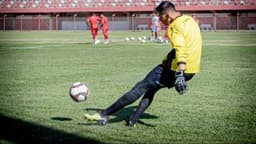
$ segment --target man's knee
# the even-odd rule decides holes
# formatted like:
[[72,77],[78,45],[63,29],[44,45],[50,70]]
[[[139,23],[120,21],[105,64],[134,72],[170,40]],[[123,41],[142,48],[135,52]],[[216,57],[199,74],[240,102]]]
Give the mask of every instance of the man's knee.
[[123,105],[127,105],[132,103],[137,100],[140,96],[140,95],[133,94],[130,90],[129,92],[128,92],[121,97],[120,100]]
[[122,103],[127,104],[129,104],[133,102],[143,95],[147,90],[147,86],[146,88],[143,82],[144,81],[142,81],[140,82],[139,82],[129,91],[121,97],[121,99]]

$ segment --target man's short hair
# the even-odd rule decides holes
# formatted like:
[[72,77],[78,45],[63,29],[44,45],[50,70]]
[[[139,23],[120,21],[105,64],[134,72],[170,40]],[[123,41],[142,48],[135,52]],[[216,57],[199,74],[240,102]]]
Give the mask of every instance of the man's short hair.
[[163,14],[170,10],[175,11],[176,11],[175,6],[172,2],[168,1],[162,1],[155,9],[155,11],[159,14]]

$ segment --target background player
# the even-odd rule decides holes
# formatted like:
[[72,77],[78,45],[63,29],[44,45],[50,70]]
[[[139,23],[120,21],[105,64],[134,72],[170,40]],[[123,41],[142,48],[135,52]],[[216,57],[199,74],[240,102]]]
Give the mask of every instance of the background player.
[[95,13],[91,13],[93,14],[87,19],[87,24],[90,28],[94,44],[97,44],[101,42],[97,39],[98,31],[98,27],[100,19]]
[[152,32],[152,36],[153,40],[157,40],[158,36],[159,26],[159,18],[155,12],[153,14],[151,25]]
[[109,37],[108,32],[109,28],[108,21],[107,17],[104,16],[104,14],[100,14],[101,24],[102,30],[104,37],[105,40],[104,43],[107,44],[109,43]]

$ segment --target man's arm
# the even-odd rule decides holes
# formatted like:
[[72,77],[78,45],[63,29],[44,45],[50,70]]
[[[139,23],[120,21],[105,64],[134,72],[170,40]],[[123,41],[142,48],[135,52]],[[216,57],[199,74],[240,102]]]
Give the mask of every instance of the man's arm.
[[[186,68],[186,63],[188,54],[186,49],[185,47],[185,43],[184,34],[182,33],[182,29],[177,29],[173,31],[173,38],[172,36],[173,42],[173,46],[175,50],[176,53],[175,54],[177,61],[177,69],[175,75],[175,88],[178,93],[181,94],[185,93],[186,89],[187,89],[187,85],[185,80],[185,76],[184,72]],[[182,24],[180,27],[181,28],[183,28]]]
[[88,27],[90,27],[90,19],[88,18],[85,22]]
[[178,71],[185,71],[186,67],[186,64],[184,62],[180,62],[179,64],[178,62]]

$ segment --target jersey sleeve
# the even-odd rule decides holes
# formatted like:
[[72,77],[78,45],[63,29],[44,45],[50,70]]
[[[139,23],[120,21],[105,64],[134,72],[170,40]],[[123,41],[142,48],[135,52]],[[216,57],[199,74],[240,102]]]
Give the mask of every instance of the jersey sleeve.
[[188,52],[188,51],[185,46],[185,38],[184,33],[185,29],[185,25],[184,23],[180,23],[173,28],[172,36],[173,48],[175,49],[176,53],[176,55],[177,63],[182,62],[186,63],[187,62]]

